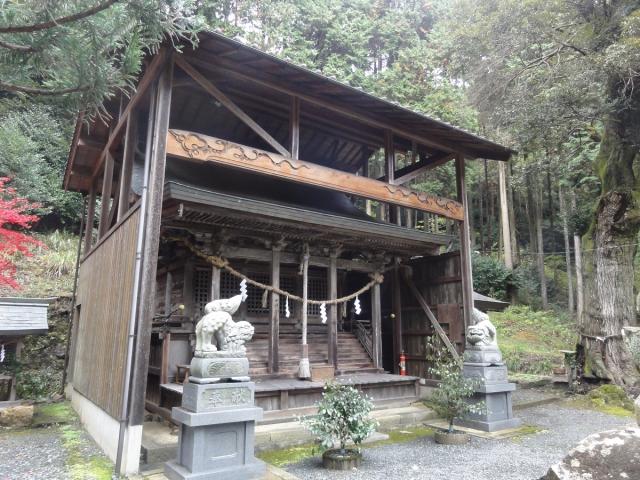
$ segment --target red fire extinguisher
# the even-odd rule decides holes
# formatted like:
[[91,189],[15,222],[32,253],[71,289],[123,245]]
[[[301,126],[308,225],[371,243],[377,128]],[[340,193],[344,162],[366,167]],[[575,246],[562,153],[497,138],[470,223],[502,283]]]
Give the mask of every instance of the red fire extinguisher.
[[406,356],[404,352],[405,351],[401,351],[400,356],[399,369],[399,373],[402,377],[407,375],[406,368]]

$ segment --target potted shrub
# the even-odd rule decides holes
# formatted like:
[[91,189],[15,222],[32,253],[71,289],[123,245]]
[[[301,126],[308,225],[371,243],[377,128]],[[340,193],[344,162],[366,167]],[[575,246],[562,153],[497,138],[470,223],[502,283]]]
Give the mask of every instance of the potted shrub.
[[448,422],[448,429],[436,431],[435,436],[435,442],[442,444],[466,444],[469,440],[469,434],[454,430],[454,420],[463,418],[470,413],[482,413],[487,409],[484,402],[473,403],[469,400],[474,394],[477,381],[463,377],[461,366],[450,357],[446,349],[435,347],[432,342],[429,346],[434,354],[429,357],[435,365],[429,369],[430,373],[439,379],[439,386],[433,393],[428,402],[429,406],[440,416]]
[[[329,383],[325,386],[322,398],[316,405],[318,409],[317,415],[305,417],[301,420],[304,426],[318,438],[322,448],[326,449],[322,455],[324,467],[328,469],[341,470],[349,470],[360,465],[362,458],[358,445],[375,430],[377,423],[368,416],[374,406],[371,401],[351,386],[334,383]],[[347,444],[351,441],[355,448],[347,448]]]

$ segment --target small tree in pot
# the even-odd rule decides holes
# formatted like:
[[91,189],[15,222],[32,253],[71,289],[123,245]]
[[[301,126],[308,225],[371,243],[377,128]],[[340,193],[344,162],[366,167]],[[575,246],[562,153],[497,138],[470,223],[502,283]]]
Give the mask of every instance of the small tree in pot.
[[[325,468],[340,470],[347,470],[359,466],[362,458],[358,446],[376,429],[377,423],[368,416],[374,406],[371,401],[351,386],[334,383],[328,383],[324,389],[322,399],[317,403],[318,411],[317,415],[305,417],[301,420],[304,426],[312,432],[318,439],[322,447],[327,450],[323,453],[323,464]],[[346,448],[349,441],[353,442],[356,448]],[[339,448],[334,447],[339,444]]]
[[470,413],[483,413],[486,409],[485,402],[477,402],[473,403],[469,400],[474,394],[478,382],[464,377],[460,365],[450,357],[448,350],[431,340],[428,345],[431,355],[427,358],[432,361],[434,366],[429,369],[430,374],[439,379],[439,385],[429,399],[428,405],[440,416],[448,422],[448,429],[436,432],[435,439],[437,443],[450,444],[463,444],[469,442],[469,436],[461,432],[454,430],[454,420],[463,418]]

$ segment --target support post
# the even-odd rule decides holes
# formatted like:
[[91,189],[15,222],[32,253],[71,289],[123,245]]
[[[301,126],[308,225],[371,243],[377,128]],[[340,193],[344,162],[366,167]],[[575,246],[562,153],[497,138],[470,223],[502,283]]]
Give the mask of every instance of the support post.
[[[328,314],[328,356],[329,364],[334,366],[337,370],[338,366],[338,334],[337,330],[338,312],[338,304],[331,304],[327,306]],[[330,253],[328,273],[328,291],[330,300],[335,300],[337,297],[337,260],[338,252],[334,250]]]
[[299,159],[299,153],[300,141],[299,137],[300,133],[300,98],[294,95],[291,100],[290,121],[289,137],[290,141],[290,148],[291,158],[296,160]]
[[102,238],[109,228],[109,223],[108,221],[110,209],[113,179],[114,167],[114,160],[110,152],[106,152],[106,159],[104,168],[102,189],[101,194],[101,209],[98,233],[98,238]]
[[[279,370],[279,332],[280,310],[280,295],[271,291],[270,298],[270,323],[269,334],[268,357],[268,369],[269,373],[277,373]],[[271,276],[271,285],[275,288],[280,288],[280,266],[281,248],[275,245],[272,249]]]
[[123,161],[120,178],[117,217],[118,222],[129,209],[129,198],[135,152],[137,141],[137,120],[136,111],[131,111],[128,116],[125,136]]
[[[384,145],[385,153],[385,172],[386,182],[390,184],[394,184],[395,172],[395,156],[393,138],[393,133],[387,129],[385,132]],[[389,213],[388,222],[395,223],[400,221],[399,207],[393,205],[389,205]]]
[[506,179],[506,166],[505,162],[498,162],[500,203],[501,225],[502,235],[504,250],[504,258],[506,269],[513,270],[513,263],[509,215]]
[[464,219],[460,221],[459,227],[461,271],[465,329],[472,323],[472,314],[474,305],[473,300],[473,292],[472,273],[468,216],[465,179],[465,157],[461,154],[457,154],[456,159],[456,180],[458,201],[463,205],[463,211]]
[[306,243],[303,248],[302,268],[303,278],[303,291],[302,314],[302,347],[301,358],[299,363],[298,378],[311,378],[311,373],[308,355],[307,333],[308,307],[308,266],[310,254],[308,245]]
[[372,329],[372,346],[374,367],[378,369],[382,369],[382,349],[381,326],[381,291],[379,283],[375,283],[372,288],[371,293],[371,307],[372,317],[371,321]]
[[90,251],[92,245],[93,233],[93,229],[95,218],[96,196],[96,191],[95,182],[92,182],[89,193],[88,206],[87,216],[85,229],[84,250],[84,256]]
[[212,274],[210,298],[212,300],[216,300],[220,299],[221,275],[221,271],[219,267],[212,266],[212,270],[211,274]]
[[156,99],[156,111],[153,128],[147,197],[145,208],[142,213],[144,223],[142,259],[136,335],[136,346],[132,374],[129,425],[143,425],[145,398],[149,360],[150,338],[155,301],[157,264],[159,246],[162,206],[166,161],[166,144],[169,122],[172,88],[173,62],[170,58],[158,80]]
[[399,373],[400,354],[403,350],[402,331],[402,312],[401,289],[399,271],[398,265],[396,265],[393,271],[393,294],[392,298],[393,330],[393,347],[394,369],[394,373]]

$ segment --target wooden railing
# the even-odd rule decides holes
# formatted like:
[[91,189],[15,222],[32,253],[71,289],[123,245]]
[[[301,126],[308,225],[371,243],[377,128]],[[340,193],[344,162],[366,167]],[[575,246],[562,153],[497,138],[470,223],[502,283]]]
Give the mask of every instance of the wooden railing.
[[373,360],[374,357],[373,352],[373,338],[371,324],[371,320],[364,320],[356,319],[354,323],[354,332],[359,341],[371,359]]

